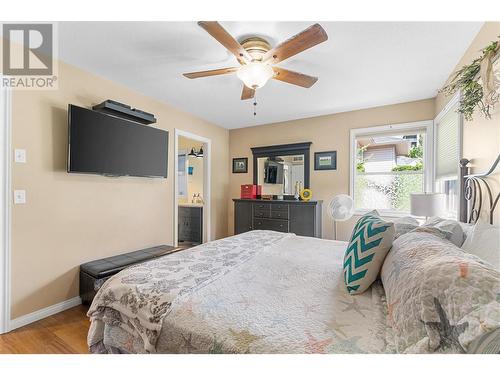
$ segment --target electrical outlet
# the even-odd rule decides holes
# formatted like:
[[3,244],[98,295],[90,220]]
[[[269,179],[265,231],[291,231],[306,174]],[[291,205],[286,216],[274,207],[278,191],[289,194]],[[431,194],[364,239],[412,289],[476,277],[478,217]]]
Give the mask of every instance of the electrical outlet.
[[25,204],[26,202],[26,191],[24,190],[14,190],[14,204]]
[[14,154],[14,161],[17,163],[26,163],[26,150],[24,149],[15,149]]

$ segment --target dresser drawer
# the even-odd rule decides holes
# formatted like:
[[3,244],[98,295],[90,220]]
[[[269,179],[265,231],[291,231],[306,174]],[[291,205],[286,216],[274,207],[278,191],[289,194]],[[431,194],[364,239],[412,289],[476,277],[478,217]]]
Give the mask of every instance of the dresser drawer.
[[262,219],[254,218],[254,229],[267,230],[272,230],[282,232],[288,232],[288,221],[286,220],[270,219]]
[[270,210],[271,204],[267,203],[254,203],[253,206],[254,210]]
[[276,203],[271,205],[271,210],[274,211],[288,211],[288,204]]
[[283,219],[288,220],[289,216],[288,214],[288,210],[280,210],[282,211],[276,210],[271,210],[271,215],[270,217],[274,219]]
[[269,209],[260,209],[254,208],[254,217],[259,218],[267,218],[271,217],[271,213]]

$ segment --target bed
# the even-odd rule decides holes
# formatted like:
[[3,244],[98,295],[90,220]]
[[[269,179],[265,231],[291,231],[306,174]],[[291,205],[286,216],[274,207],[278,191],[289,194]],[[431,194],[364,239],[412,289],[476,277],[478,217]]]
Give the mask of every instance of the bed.
[[91,323],[88,338],[89,350],[94,353],[406,353],[462,353],[486,345],[494,352],[500,349],[500,274],[474,255],[465,254],[446,239],[427,229],[408,233],[395,240],[382,268],[381,278],[362,294],[352,295],[347,292],[342,273],[346,242],[326,240],[278,232],[257,230],[211,242],[126,269],[108,280],[98,292],[88,313]]
[[[148,282],[153,290],[163,278],[165,288],[149,292],[168,293],[168,313],[159,324],[151,324],[153,306],[149,303],[138,310],[137,315],[131,316],[132,310],[141,303],[139,293],[114,299],[104,292],[100,300],[108,304],[99,310],[97,301],[91,309],[93,316],[88,343],[93,352],[162,353],[376,353],[394,352],[390,345],[390,330],[386,323],[387,309],[382,286],[378,283],[367,293],[352,297],[346,292],[342,277],[342,264],[346,243],[299,236],[271,231],[253,231],[206,244],[122,271],[116,279],[123,283],[123,291],[133,284],[142,285]],[[144,324],[138,321],[141,311],[146,318]],[[189,271],[196,271],[196,278],[185,277],[194,274]],[[181,284],[172,290],[172,284]]]

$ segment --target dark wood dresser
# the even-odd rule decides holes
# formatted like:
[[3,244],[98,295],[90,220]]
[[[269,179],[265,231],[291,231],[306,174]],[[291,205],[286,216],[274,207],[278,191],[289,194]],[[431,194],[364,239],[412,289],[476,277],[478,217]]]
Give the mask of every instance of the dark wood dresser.
[[322,224],[322,201],[312,201],[306,202],[290,200],[275,200],[243,199],[233,199],[234,203],[234,230],[236,235],[247,231],[261,229],[295,233],[296,235],[315,237],[321,238]]

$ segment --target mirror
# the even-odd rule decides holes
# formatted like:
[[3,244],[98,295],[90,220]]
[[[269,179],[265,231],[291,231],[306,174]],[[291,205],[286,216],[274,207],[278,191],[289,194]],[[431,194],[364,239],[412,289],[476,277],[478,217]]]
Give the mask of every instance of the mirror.
[[311,142],[302,143],[259,147],[252,148],[254,158],[253,162],[254,170],[253,183],[261,185],[263,195],[283,196],[286,199],[293,199],[296,183],[300,182],[302,188],[309,188],[309,162],[310,146]]
[[294,195],[295,191],[295,187],[297,183],[301,183],[302,188],[304,185],[304,156],[300,154],[296,155],[286,155],[274,157],[259,157],[257,161],[258,167],[258,184],[262,186],[262,194],[269,195]]

